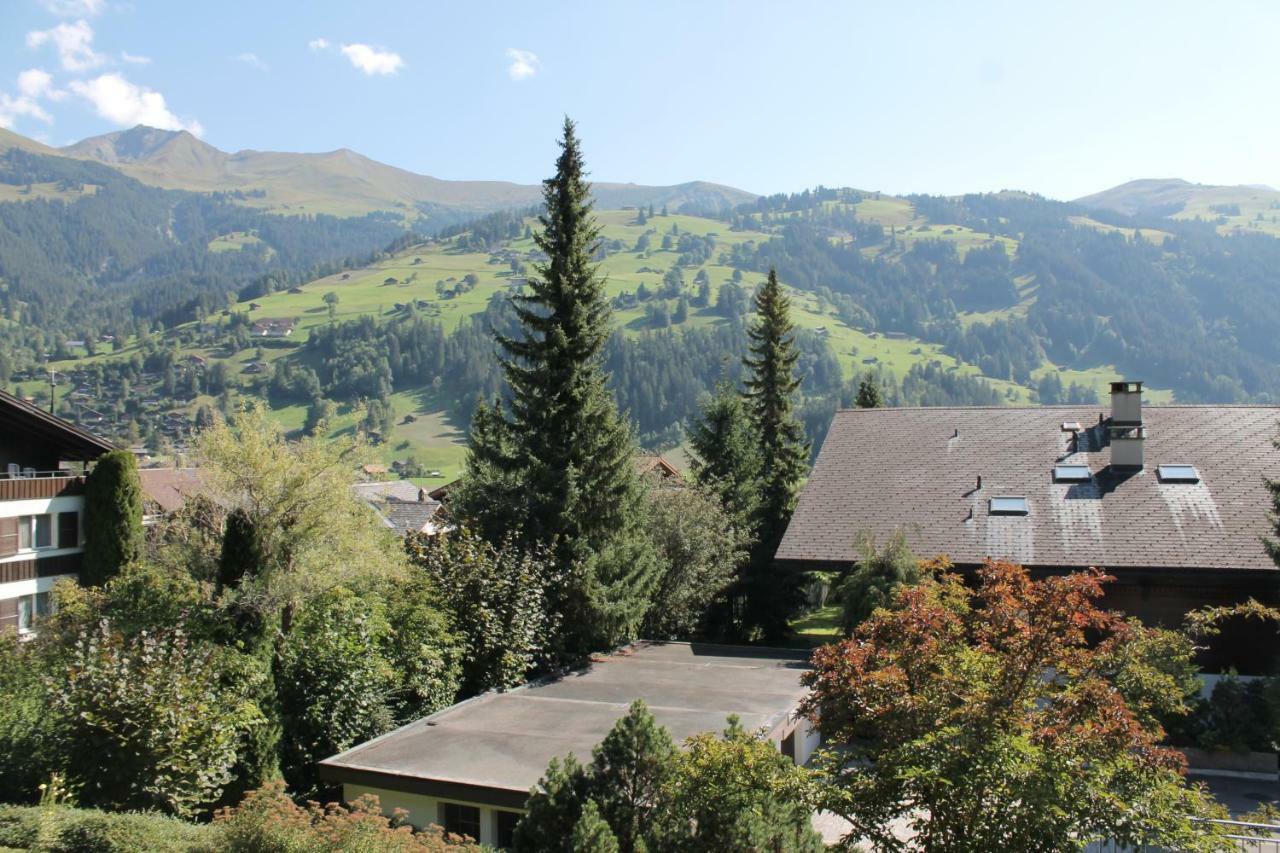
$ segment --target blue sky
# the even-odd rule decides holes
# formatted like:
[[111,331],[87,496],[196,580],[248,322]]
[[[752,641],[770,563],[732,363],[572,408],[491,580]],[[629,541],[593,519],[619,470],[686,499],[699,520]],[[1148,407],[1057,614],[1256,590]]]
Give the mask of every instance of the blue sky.
[[561,115],[577,119],[595,179],[663,184],[703,178],[767,194],[821,184],[897,192],[951,193],[1019,188],[1068,199],[1138,177],[1181,177],[1204,183],[1264,183],[1280,187],[1279,2],[870,3],[838,2],[450,3],[97,0],[0,0],[0,125],[56,145],[141,122],[192,129],[217,148],[317,151],[348,147],[381,161],[438,177],[537,181],[549,172]]

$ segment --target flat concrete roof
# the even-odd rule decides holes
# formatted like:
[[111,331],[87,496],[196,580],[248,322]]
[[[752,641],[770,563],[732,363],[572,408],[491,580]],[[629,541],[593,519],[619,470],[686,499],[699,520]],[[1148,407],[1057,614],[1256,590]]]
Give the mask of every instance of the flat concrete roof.
[[809,668],[807,651],[679,643],[642,642],[594,660],[587,668],[502,693],[487,693],[443,710],[320,762],[320,773],[325,780],[518,807],[541,778],[552,758],[572,753],[584,761],[635,699],[642,699],[678,744],[693,734],[724,729],[728,715],[737,714],[746,729],[774,733],[790,721],[805,690],[799,678]]

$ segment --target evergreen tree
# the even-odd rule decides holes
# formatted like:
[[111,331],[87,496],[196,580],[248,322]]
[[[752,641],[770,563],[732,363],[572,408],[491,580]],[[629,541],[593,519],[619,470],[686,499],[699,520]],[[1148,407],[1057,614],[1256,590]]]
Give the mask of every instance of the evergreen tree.
[[699,420],[693,424],[688,437],[693,451],[692,473],[697,483],[717,495],[725,509],[742,530],[751,531],[754,527],[760,469],[759,449],[754,427],[743,399],[726,381],[717,385],[715,393],[703,403]]
[[655,719],[642,700],[634,700],[626,716],[619,720],[593,752],[595,798],[602,814],[612,828],[623,853],[628,853],[645,848],[642,839],[658,809],[662,790],[672,777],[677,750],[669,734]]
[[260,569],[263,559],[262,546],[251,518],[244,508],[236,507],[227,516],[219,560],[217,584],[219,592],[225,589],[236,589],[245,575],[251,575]]
[[755,530],[757,537],[742,594],[744,629],[750,634],[759,633],[764,639],[778,639],[786,634],[788,618],[798,604],[798,580],[774,569],[772,561],[790,518],[801,479],[805,473],[810,448],[801,424],[793,414],[794,398],[800,383],[795,370],[798,355],[789,314],[789,302],[777,279],[776,270],[771,268],[765,285],[755,297],[756,322],[748,329],[750,355],[743,360],[750,373],[745,383],[748,408],[756,425],[761,471]]
[[556,175],[544,182],[545,213],[534,242],[549,258],[528,281],[526,291],[510,297],[522,334],[516,337],[496,333],[511,401],[484,413],[481,429],[472,431],[467,473],[455,503],[462,517],[473,521],[489,538],[514,527],[527,542],[551,546],[568,579],[553,594],[552,609],[565,617],[560,653],[570,657],[613,645],[631,636],[646,610],[658,570],[651,543],[644,531],[644,490],[634,464],[635,441],[627,422],[619,415],[602,367],[603,349],[612,330],[603,277],[591,259],[601,233],[593,215],[582,155],[572,122],[566,118]]
[[594,800],[588,800],[578,821],[574,826],[570,839],[570,848],[577,853],[619,853],[620,847],[617,839],[606,821],[601,817],[600,812]]
[[884,404],[882,392],[879,385],[873,377],[869,375],[862,379],[859,385],[855,405],[859,408],[881,408]]
[[571,754],[562,759],[553,758],[537,789],[525,804],[526,814],[517,825],[514,840],[514,850],[526,853],[573,853],[572,837],[592,792],[591,778],[580,762]]
[[86,481],[85,500],[85,536],[83,561],[80,577],[82,584],[89,586],[101,585],[114,576],[126,565],[137,560],[144,550],[142,492],[135,457],[129,451],[118,450],[107,453],[98,459]]

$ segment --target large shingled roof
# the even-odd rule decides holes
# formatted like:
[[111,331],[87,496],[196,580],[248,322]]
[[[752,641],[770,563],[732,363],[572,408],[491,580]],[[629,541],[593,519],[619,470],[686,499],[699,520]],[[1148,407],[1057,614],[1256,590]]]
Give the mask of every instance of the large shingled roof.
[[[1011,559],[1028,566],[1049,568],[1226,569],[1277,571],[1260,540],[1272,531],[1264,477],[1280,478],[1280,451],[1273,445],[1280,423],[1280,407],[1206,406],[1147,406],[1142,413],[1147,432],[1143,470],[1113,469],[1098,406],[1028,408],[914,408],[838,411],[776,557],[787,562],[848,564],[856,559],[855,536],[867,529],[881,542],[901,527],[917,556],[949,555],[958,565],[978,564],[989,557]],[[1157,476],[1157,466],[1183,463],[1197,467],[1199,483],[1170,483]],[[1008,495],[1026,497],[1028,515],[992,515],[989,498]],[[1053,466],[1066,463],[1087,464],[1093,474],[1088,482],[1054,482]],[[1078,439],[1063,430],[1064,422],[1079,422],[1084,428]]]

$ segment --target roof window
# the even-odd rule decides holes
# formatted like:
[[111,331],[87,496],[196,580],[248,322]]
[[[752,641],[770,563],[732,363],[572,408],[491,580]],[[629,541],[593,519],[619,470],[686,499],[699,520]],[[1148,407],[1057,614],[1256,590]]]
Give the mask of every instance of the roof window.
[[1024,496],[996,496],[989,499],[989,514],[994,515],[1015,515],[1024,516],[1029,514],[1029,508],[1027,500]]
[[1091,472],[1089,466],[1082,464],[1063,464],[1054,466],[1053,471],[1053,477],[1055,482],[1088,482],[1091,478]]
[[1199,483],[1201,479],[1198,470],[1191,464],[1165,464],[1157,466],[1157,474],[1160,481],[1164,483]]

